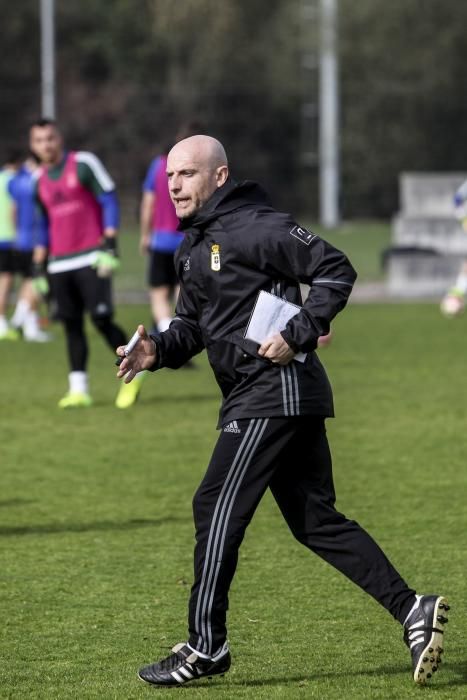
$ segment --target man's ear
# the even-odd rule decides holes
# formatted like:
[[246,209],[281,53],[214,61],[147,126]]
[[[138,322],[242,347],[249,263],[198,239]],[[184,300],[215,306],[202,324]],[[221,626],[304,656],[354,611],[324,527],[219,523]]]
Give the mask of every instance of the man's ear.
[[226,181],[229,175],[228,167],[227,165],[223,165],[216,169],[216,180],[217,186],[218,188],[225,184]]

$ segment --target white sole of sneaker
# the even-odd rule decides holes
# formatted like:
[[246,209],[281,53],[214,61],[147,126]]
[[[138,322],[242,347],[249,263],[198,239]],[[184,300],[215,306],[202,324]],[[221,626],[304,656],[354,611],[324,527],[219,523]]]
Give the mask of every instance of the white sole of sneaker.
[[148,681],[140,676],[138,672],[137,676],[138,680],[139,680],[147,685],[152,685],[156,687],[173,688],[184,686],[197,680],[201,680],[206,679],[210,681],[214,678],[220,678],[224,677],[226,672],[219,673],[214,673],[210,675],[206,675],[195,677],[181,681],[169,684],[170,683],[165,684],[163,683],[159,684]]
[[447,600],[443,597],[439,597],[436,602],[431,626],[435,628],[429,641],[422,653],[414,673],[414,680],[417,684],[422,685],[426,684],[437,670],[442,660],[442,656],[444,649],[444,639],[443,630],[449,619],[444,614],[450,609]]

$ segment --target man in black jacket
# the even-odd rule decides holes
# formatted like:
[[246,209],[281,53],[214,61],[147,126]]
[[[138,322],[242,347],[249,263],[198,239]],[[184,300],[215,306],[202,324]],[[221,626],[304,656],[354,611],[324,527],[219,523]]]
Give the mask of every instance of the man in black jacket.
[[[437,668],[443,648],[444,610],[449,609],[443,596],[419,596],[409,588],[371,537],[355,522],[336,511],[331,461],[324,420],[333,415],[332,392],[325,372],[314,351],[319,337],[327,333],[332,319],[345,305],[357,276],[345,255],[270,205],[264,191],[254,182],[235,183],[229,176],[226,154],[220,142],[206,136],[195,136],[178,143],[169,154],[167,169],[170,193],[186,236],[174,259],[181,286],[176,315],[168,330],[156,337],[149,337],[142,325],[138,329],[140,340],[127,358],[123,346],[116,351],[123,358],[118,375],[129,383],[141,369],[177,368],[205,348],[223,397],[218,426],[221,432],[205,476],[194,498],[193,507],[196,530],[195,575],[189,606],[189,640],[174,647],[171,655],[138,671],[140,678],[154,685],[179,685],[195,679],[224,673],[230,668],[230,654],[226,639],[226,616],[229,587],[236,568],[238,551],[247,526],[265,490],[269,487],[295,537],[375,598],[404,626],[404,638],[411,651],[414,681],[425,682]],[[259,345],[245,338],[245,330],[260,291],[265,291],[302,307],[281,332],[274,332]],[[300,283],[309,284],[310,292],[302,305]],[[307,354],[304,363],[294,359],[298,352]]]

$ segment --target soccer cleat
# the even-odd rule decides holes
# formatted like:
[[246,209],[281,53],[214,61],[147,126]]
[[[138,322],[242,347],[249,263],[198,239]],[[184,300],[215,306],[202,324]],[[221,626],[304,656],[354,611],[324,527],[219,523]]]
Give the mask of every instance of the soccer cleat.
[[58,407],[63,409],[74,408],[86,408],[92,406],[93,401],[90,395],[86,393],[76,392],[68,392],[58,403]]
[[449,619],[444,615],[450,609],[444,597],[433,595],[425,595],[420,598],[419,605],[412,613],[404,625],[404,641],[409,648],[412,656],[413,676],[414,681],[419,684],[425,684],[437,670],[442,660],[444,628]]
[[139,395],[143,381],[144,381],[145,372],[140,372],[128,385],[122,382],[116,398],[115,404],[117,408],[124,409],[131,407],[136,401]]
[[179,643],[172,650],[172,654],[158,662],[154,663],[139,670],[138,677],[142,680],[153,685],[164,686],[173,686],[182,685],[190,681],[206,677],[211,677],[215,675],[223,675],[229,670],[231,663],[231,656],[226,643],[217,655],[210,659],[202,658],[185,643]]
[[15,328],[13,327],[9,327],[5,332],[0,335],[0,340],[15,341],[19,340],[21,337],[21,333]]
[[51,335],[45,331],[41,330],[42,329],[38,329],[34,332],[30,332],[24,331],[23,337],[25,341],[30,342],[43,343],[51,341]]

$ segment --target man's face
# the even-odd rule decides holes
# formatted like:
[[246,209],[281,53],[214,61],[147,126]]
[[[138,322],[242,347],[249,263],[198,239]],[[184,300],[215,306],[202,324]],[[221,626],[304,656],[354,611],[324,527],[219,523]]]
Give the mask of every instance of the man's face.
[[33,153],[37,155],[41,162],[45,164],[55,164],[61,159],[62,151],[62,139],[57,129],[53,125],[41,126],[32,126],[30,133],[30,148]]
[[225,182],[227,175],[227,166],[215,168],[206,163],[203,159],[184,150],[176,148],[170,153],[167,164],[167,171],[169,191],[176,210],[177,218],[183,219],[193,216],[211,196],[217,188]]

